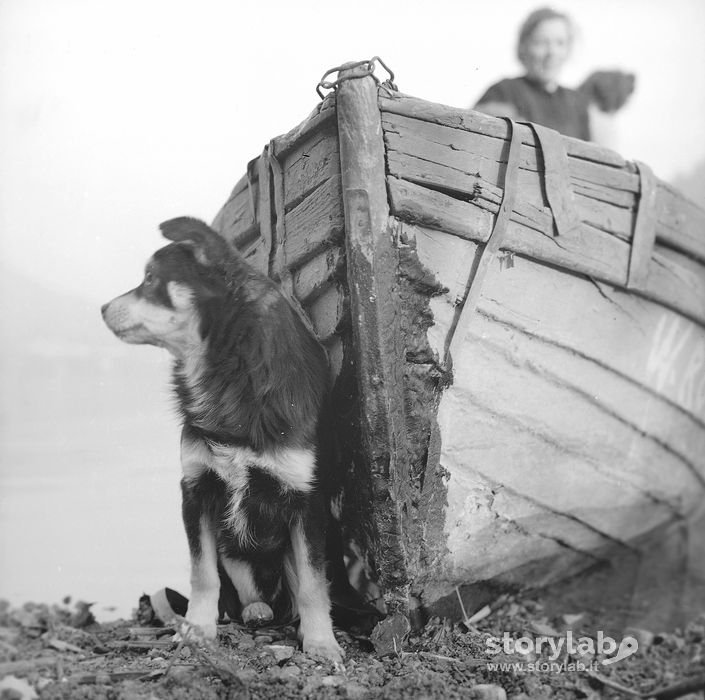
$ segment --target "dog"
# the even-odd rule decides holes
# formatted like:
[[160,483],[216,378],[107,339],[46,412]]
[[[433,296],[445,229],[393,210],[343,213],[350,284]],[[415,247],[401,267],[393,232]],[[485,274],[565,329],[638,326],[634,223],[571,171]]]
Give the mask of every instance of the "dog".
[[221,578],[224,574],[237,593],[244,624],[261,625],[273,619],[273,610],[287,596],[300,620],[299,634],[305,653],[340,662],[344,653],[334,637],[326,572],[326,532],[329,514],[328,474],[324,444],[328,367],[325,350],[272,280],[249,265],[242,256],[211,228],[199,219],[180,217],[160,224],[161,233],[171,242],[150,258],[141,285],[102,306],[103,319],[115,335],[127,343],[156,345],[173,354],[173,384],[183,422],[181,442],[182,482],[182,513],[191,557],[191,594],[185,619],[205,638],[215,639]]

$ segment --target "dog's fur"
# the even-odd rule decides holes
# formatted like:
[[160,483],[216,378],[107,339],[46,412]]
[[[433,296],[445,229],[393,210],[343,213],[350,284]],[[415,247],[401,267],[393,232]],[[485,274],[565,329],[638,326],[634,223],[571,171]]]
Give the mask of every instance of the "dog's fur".
[[236,589],[245,623],[270,621],[279,598],[288,593],[300,618],[300,635],[305,651],[337,661],[343,655],[333,633],[325,569],[325,544],[328,513],[327,475],[323,445],[328,435],[322,426],[327,388],[327,362],[323,349],[272,281],[255,270],[217,234],[200,220],[184,217],[162,223],[161,231],[172,243],[157,251],[148,263],[141,285],[103,306],[104,321],[119,338],[128,343],[146,343],[166,348],[174,356],[173,383],[183,418],[181,447],[183,516],[191,557],[191,595],[186,618],[208,638],[215,638],[221,575],[226,574]]

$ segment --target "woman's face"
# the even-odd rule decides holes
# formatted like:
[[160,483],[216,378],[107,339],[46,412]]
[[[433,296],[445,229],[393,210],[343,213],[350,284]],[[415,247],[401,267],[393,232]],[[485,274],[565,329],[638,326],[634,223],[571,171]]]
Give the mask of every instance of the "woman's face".
[[524,42],[520,52],[520,56],[529,77],[534,79],[549,87],[553,87],[557,85],[560,72],[569,55],[571,44],[571,34],[570,29],[566,21],[560,18],[552,18],[540,22]]

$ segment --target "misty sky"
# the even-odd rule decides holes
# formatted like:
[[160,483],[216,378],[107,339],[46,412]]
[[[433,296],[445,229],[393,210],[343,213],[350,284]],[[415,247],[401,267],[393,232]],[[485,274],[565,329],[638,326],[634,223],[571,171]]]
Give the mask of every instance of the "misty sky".
[[[47,285],[100,302],[138,281],[145,258],[159,243],[156,224],[175,215],[188,214],[211,220],[252,157],[260,153],[265,142],[301,122],[318,102],[314,87],[325,70],[342,62],[380,54],[396,73],[399,89],[409,94],[458,106],[469,106],[493,80],[519,72],[514,56],[516,28],[535,2],[500,0],[490,3],[468,0],[358,2],[353,6],[311,1],[240,3],[222,1],[0,0],[0,225],[3,260]],[[663,179],[687,172],[705,158],[705,4],[702,0],[576,0],[554,4],[572,13],[580,33],[564,83],[574,86],[593,69],[618,67],[638,73],[637,93],[617,122],[618,146],[624,155],[646,161]]]

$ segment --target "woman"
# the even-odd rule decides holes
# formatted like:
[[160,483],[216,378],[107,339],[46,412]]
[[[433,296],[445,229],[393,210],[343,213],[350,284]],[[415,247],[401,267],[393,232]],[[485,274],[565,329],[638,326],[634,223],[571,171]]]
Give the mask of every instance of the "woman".
[[521,27],[516,54],[527,72],[521,77],[505,79],[491,86],[477,103],[474,109],[496,116],[505,116],[524,121],[531,121],[556,130],[566,135],[586,140],[591,138],[588,110],[588,97],[582,92],[562,87],[558,82],[561,71],[570,55],[573,41],[573,25],[567,15],[549,8],[541,8],[531,13]]

